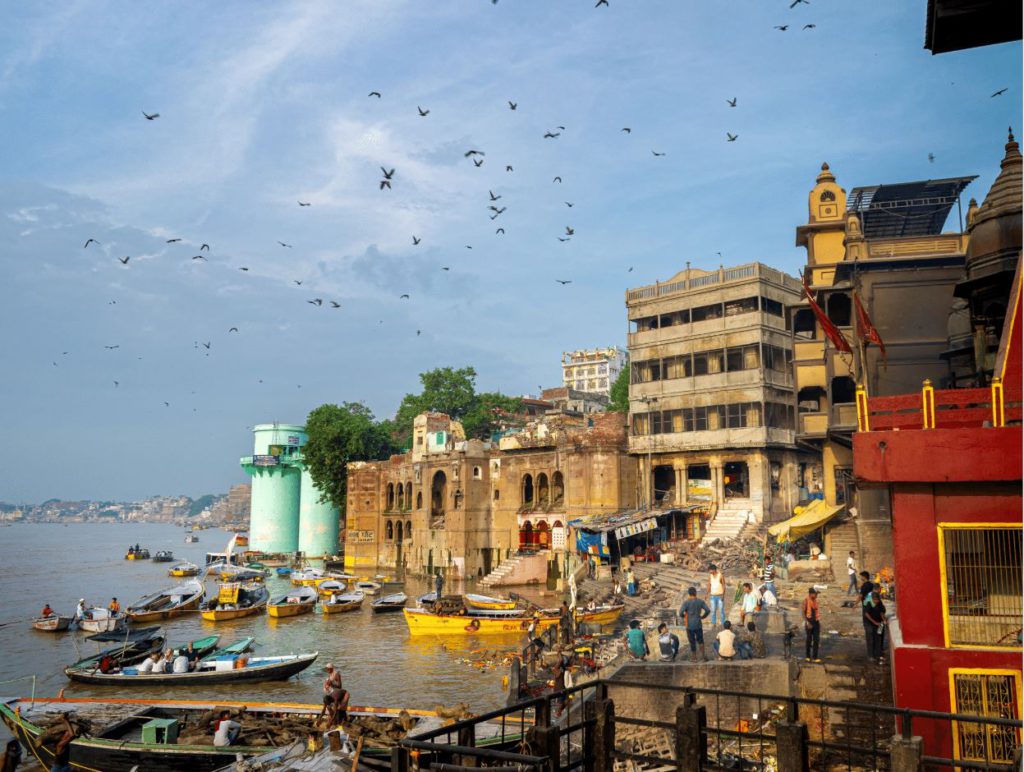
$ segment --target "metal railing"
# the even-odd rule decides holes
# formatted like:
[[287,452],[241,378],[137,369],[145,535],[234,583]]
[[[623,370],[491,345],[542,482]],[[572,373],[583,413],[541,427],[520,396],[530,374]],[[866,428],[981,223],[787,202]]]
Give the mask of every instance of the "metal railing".
[[1010,423],[1020,423],[1022,418],[1021,394],[1007,394],[1001,381],[997,376],[989,387],[936,390],[930,380],[924,381],[920,392],[886,397],[868,397],[863,387],[857,390],[858,431],[874,431],[972,427],[1002,427]]
[[904,709],[889,706],[623,680],[597,680],[568,689],[526,699],[504,708],[403,740],[392,756],[392,769],[405,772],[414,760],[421,770],[497,766],[558,772],[579,769],[589,772],[612,772],[616,765],[694,770],[739,769],[787,772],[842,769],[905,770],[1004,770],[1019,769],[1022,725],[1015,719]]
[[[755,277],[763,278],[781,284],[791,285],[795,290],[799,290],[799,283],[791,277],[775,269],[760,263],[751,263],[727,269],[723,268],[692,276],[685,276],[680,280],[672,282],[658,282],[653,285],[627,290],[626,297],[627,303],[656,297],[661,297],[704,287],[749,279]],[[693,274],[698,273],[695,268]]]

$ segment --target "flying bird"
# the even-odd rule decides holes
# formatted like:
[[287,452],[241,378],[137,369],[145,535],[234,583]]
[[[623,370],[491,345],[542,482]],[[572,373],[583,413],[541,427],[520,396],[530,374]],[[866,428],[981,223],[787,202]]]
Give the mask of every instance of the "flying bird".
[[166,401],[164,401],[165,408],[170,406],[170,403]]
[[236,327],[232,327],[230,328],[229,329],[229,333],[232,332],[239,332],[239,329]]
[[183,239],[179,238],[172,238],[172,239],[165,240],[167,244],[176,243],[180,242]]
[[197,255],[192,257],[192,260],[206,260],[206,257],[202,255]]
[[400,294],[400,299],[410,299],[410,295],[408,294],[402,294],[401,296]]
[[560,136],[560,132],[545,132],[544,137],[545,138],[556,138]]
[[559,241],[562,242],[567,242],[571,240],[572,239],[568,237],[562,238],[564,237],[558,237]]
[[993,98],[1001,95],[1005,93],[1008,89],[1009,88],[1003,88],[991,94],[991,98]]
[[127,265],[130,259],[131,259],[130,256],[127,256],[123,258],[118,258],[122,265]]
[[472,250],[474,248],[470,245],[465,245],[465,248],[468,249]]
[[305,202],[299,201],[297,202],[300,207],[307,207],[311,206],[311,202]]
[[108,350],[120,349],[119,348],[119,344],[117,345],[105,345],[104,348]]
[[473,161],[474,165],[478,168],[483,165],[484,161],[483,159],[474,159]]
[[421,243],[421,239],[415,236],[412,237],[413,245],[417,245]]
[[595,6],[595,8],[602,6],[610,7],[609,4],[608,0],[598,0]]
[[386,179],[382,179],[379,184],[379,190],[383,190],[386,186],[389,190],[392,188],[390,180]]
[[381,98],[381,93],[377,91],[373,91],[369,92],[368,97],[375,97],[379,99]]
[[575,234],[574,228],[570,227],[571,226],[566,226],[566,234],[567,236],[571,236]]
[[322,306],[323,300],[319,298],[316,298],[312,300],[307,300],[307,303],[312,304],[318,306]]
[[87,248],[91,243],[95,243],[100,246],[100,242],[92,238],[89,238],[85,243],[82,248]]
[[781,31],[785,31],[789,29],[789,25],[778,25],[780,26],[775,26],[774,28]]
[[816,24],[810,23],[812,24],[807,24],[803,26],[803,30],[811,29],[815,29],[816,28]]
[[503,207],[499,208],[494,206],[495,205],[492,205],[488,208],[493,211],[497,214],[500,214],[506,211],[507,207]]
[[806,4],[810,5],[809,0],[793,0],[789,7],[791,9],[795,8],[797,4]]
[[276,242],[281,246],[285,248],[292,248],[292,245],[279,241]]
[[510,110],[514,111],[517,109],[518,103],[510,101],[508,101],[508,103]]
[[563,202],[565,203],[567,207],[571,208],[574,206],[573,203],[567,201]]
[[464,152],[464,157],[470,157],[476,155],[484,156],[486,154],[482,151],[480,151],[473,149]]
[[728,99],[726,100],[730,107],[736,107],[737,105],[737,98],[732,98],[734,99]]
[[652,150],[652,153],[654,157],[661,157],[666,155],[666,153],[664,152],[659,152]]
[[619,131],[629,134],[631,133],[631,128],[629,127],[624,127]]
[[331,307],[336,309],[341,307],[340,304],[335,301],[331,300],[330,303]]
[[499,200],[502,196],[500,195],[496,195],[490,190],[488,191],[490,198],[491,201],[495,201]]
[[513,167],[510,165],[506,165],[506,172],[513,172]]
[[209,350],[211,346],[211,342],[204,342],[202,344],[205,349]]
[[572,282],[572,280],[562,280],[556,279],[555,281],[563,286],[568,284]]
[[928,158],[929,162],[933,163],[935,159],[935,157],[933,153],[928,153]]
[[553,183],[562,183],[562,178],[559,176],[557,176],[553,178]]
[[420,336],[421,334],[421,330],[417,330],[416,333],[417,336]]
[[204,243],[200,246],[200,251],[208,251],[210,250],[210,246],[208,244]]
[[115,388],[119,387],[119,381],[115,380],[113,382],[115,386]]
[[239,268],[239,270],[247,272],[249,271],[249,268],[244,266],[243,266]]
[[420,117],[425,117],[430,114],[430,110],[425,110],[417,105],[417,109]]
[[160,117],[159,113],[148,114],[143,110],[142,113],[147,121],[151,121],[156,119]]
[[505,234],[505,229],[502,227],[500,227],[496,229],[496,235],[500,234],[503,235]]
[[632,265],[628,270],[627,272],[633,272],[634,269]]
[[450,271],[450,267],[446,266],[442,266],[442,270],[446,271]]
[[734,142],[738,138],[738,134],[732,134],[728,132],[727,133],[727,141],[730,142]]
[[381,170],[386,180],[391,180],[395,172],[395,168],[393,168],[389,171],[382,166],[381,165]]
[[304,283],[301,281],[297,280],[293,280],[293,282],[298,286],[300,286]]

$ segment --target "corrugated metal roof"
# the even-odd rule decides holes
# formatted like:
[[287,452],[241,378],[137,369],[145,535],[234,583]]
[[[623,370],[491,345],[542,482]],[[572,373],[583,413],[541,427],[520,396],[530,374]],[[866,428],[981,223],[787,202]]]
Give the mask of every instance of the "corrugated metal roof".
[[870,239],[912,236],[937,235],[941,232],[950,210],[963,190],[976,176],[879,185],[854,188],[847,198],[847,211],[859,213],[865,236]]

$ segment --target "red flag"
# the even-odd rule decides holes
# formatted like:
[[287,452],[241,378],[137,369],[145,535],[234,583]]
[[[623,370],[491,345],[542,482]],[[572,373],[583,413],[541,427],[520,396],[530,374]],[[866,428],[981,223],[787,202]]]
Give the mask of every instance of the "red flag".
[[866,343],[874,343],[879,347],[884,361],[886,357],[886,349],[879,333],[873,324],[866,310],[863,306],[857,293],[853,293],[854,301],[858,324],[857,333],[862,340]]
[[812,297],[810,289],[804,279],[803,284],[804,291],[812,310],[815,315],[825,334],[838,350],[852,354],[852,350],[850,344],[842,333],[838,328],[828,317]]

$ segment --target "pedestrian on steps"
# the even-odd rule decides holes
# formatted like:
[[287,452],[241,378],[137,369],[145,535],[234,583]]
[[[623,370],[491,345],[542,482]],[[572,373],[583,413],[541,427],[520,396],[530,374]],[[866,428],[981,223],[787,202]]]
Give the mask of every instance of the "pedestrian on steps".
[[679,611],[679,616],[684,622],[691,653],[691,661],[697,661],[697,652],[699,647],[701,660],[707,660],[703,635],[703,620],[710,614],[710,610],[705,601],[697,597],[697,591],[696,587],[690,587],[687,592],[687,598],[682,605]]
[[636,581],[635,575],[631,565],[626,570],[626,587],[627,595],[634,596],[637,594]]
[[850,550],[846,563],[848,575],[848,586],[845,594],[848,595],[858,593],[858,588],[857,577],[858,573],[856,568],[855,551]]
[[726,618],[724,608],[724,600],[726,589],[726,582],[724,577],[715,564],[709,564],[708,597],[710,605],[711,624],[713,628],[718,626],[717,618],[720,618],[723,625]]
[[802,605],[802,611],[806,636],[805,649],[805,660],[819,663],[820,625],[820,613],[817,598],[817,590],[811,586]]

